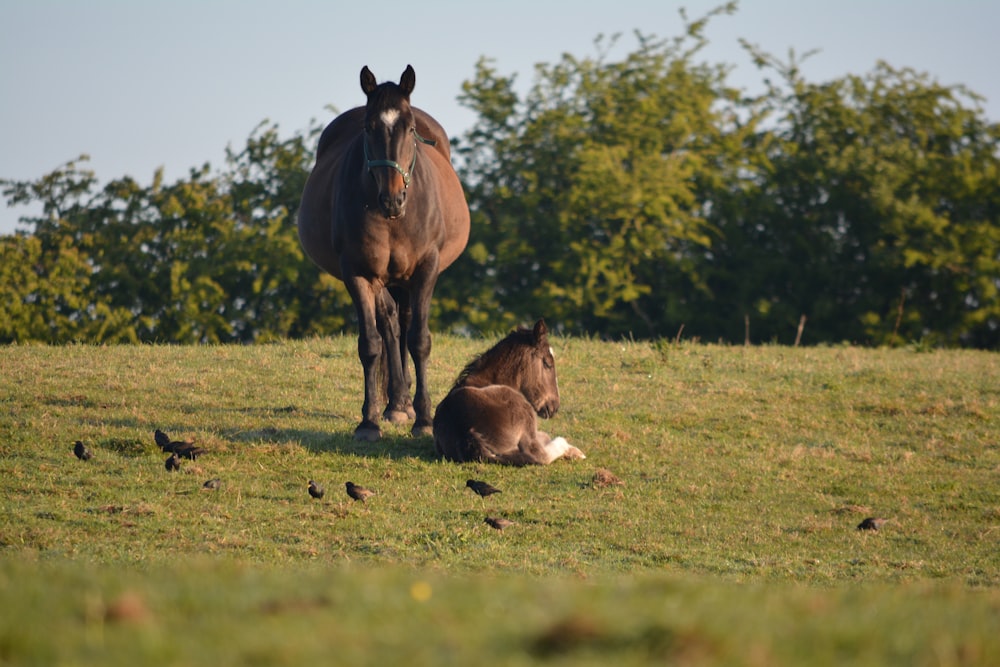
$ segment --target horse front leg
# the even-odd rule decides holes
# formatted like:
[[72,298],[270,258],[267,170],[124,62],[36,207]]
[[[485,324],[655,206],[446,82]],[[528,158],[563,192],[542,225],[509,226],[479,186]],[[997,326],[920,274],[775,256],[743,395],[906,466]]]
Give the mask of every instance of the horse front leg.
[[355,430],[354,435],[355,440],[375,441],[381,438],[381,431],[378,423],[379,415],[378,411],[380,387],[379,368],[383,360],[383,341],[378,329],[376,314],[376,303],[375,288],[366,280],[356,277],[349,279],[344,279],[355,306],[359,326],[358,353],[363,369],[365,398],[362,408],[362,420]]
[[426,378],[428,362],[431,350],[431,338],[429,328],[429,309],[438,272],[438,257],[435,255],[424,262],[412,278],[410,294],[411,298],[411,321],[407,331],[408,348],[414,364],[415,390],[413,402],[416,416],[412,431],[414,436],[433,435],[432,407]]

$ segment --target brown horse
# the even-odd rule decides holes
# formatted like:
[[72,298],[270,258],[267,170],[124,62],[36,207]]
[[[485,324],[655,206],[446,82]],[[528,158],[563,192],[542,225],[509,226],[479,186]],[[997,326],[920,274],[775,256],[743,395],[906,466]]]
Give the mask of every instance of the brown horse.
[[434,436],[437,453],[452,461],[481,461],[513,465],[548,464],[559,458],[583,459],[585,454],[561,437],[552,438],[537,428],[537,415],[547,419],[559,411],[560,401],[553,352],[548,342],[546,324],[540,319],[532,329],[517,329],[465,367],[449,393],[437,408],[434,419]]
[[[432,427],[431,404],[426,381],[426,370],[432,344],[427,320],[436,277],[460,255],[469,240],[470,217],[462,186],[451,164],[448,135],[429,114],[409,104],[415,81],[414,69],[408,65],[398,83],[378,83],[368,67],[361,69],[360,82],[368,103],[339,115],[324,130],[319,140],[316,162],[304,189],[298,219],[299,238],[305,251],[315,264],[344,282],[355,306],[359,327],[359,357],[363,367],[365,392],[362,420],[355,431],[355,438],[374,441],[380,437],[378,396],[384,390],[388,401],[383,417],[398,424],[414,418],[413,434],[430,434]],[[407,352],[413,358],[416,391],[411,403]],[[380,386],[379,367],[387,369],[387,377]]]

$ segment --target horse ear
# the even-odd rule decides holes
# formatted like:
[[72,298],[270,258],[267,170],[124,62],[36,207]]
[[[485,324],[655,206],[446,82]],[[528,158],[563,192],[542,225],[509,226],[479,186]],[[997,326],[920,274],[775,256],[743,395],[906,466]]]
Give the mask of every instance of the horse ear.
[[366,64],[361,71],[360,76],[361,87],[366,96],[371,94],[377,88],[377,80]]
[[415,86],[415,71],[409,63],[401,76],[399,86],[402,92],[407,96],[411,94]]
[[547,335],[548,331],[545,323],[543,319],[539,319],[534,326],[533,333],[536,343],[543,344],[547,341]]

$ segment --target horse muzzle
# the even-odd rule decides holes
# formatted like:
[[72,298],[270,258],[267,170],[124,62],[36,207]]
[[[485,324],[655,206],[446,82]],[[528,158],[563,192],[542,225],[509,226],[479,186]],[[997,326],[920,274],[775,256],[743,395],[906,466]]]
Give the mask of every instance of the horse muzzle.
[[378,197],[378,207],[383,216],[388,219],[393,219],[401,217],[405,213],[406,195],[406,189],[402,189],[396,193],[380,193]]
[[559,397],[554,398],[544,402],[536,411],[539,416],[545,419],[547,419],[553,416],[558,412],[560,406]]

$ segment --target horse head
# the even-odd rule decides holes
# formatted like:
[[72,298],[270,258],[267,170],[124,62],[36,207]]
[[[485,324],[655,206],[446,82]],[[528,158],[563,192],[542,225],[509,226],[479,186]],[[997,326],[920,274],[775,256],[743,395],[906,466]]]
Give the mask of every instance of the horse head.
[[415,72],[409,64],[401,76],[399,84],[387,82],[378,85],[374,75],[366,65],[360,72],[361,87],[367,98],[365,110],[363,144],[367,170],[374,182],[378,209],[385,218],[392,219],[402,216],[405,212],[406,198],[417,156],[416,143],[419,137],[409,99],[415,84]]
[[538,414],[544,418],[549,418],[557,412],[560,406],[559,388],[556,375],[554,354],[547,337],[547,328],[543,319],[536,321],[531,333],[532,337],[531,352],[522,374],[520,390]]

